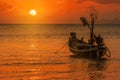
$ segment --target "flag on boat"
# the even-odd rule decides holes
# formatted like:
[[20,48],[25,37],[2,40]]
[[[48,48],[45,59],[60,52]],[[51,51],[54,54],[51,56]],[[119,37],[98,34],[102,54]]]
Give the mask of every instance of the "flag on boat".
[[80,17],[81,22],[82,20],[83,26],[84,26],[88,25],[89,27],[89,24],[85,17]]

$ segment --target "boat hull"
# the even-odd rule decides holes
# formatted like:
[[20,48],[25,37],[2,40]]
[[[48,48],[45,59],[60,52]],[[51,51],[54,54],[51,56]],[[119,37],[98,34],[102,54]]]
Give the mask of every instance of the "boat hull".
[[70,35],[72,36],[69,38],[68,45],[69,49],[72,53],[74,56],[79,57],[83,57],[96,58],[100,58],[104,56],[106,54],[107,50],[106,46],[102,43],[104,42],[98,42],[99,40],[95,43],[97,44],[91,44],[91,42],[89,39],[88,42],[84,41],[82,37],[81,39],[76,38],[76,33],[75,32],[71,32]]
[[72,54],[73,56],[78,57],[92,58],[100,58],[104,56],[105,52],[105,50],[104,49],[100,49],[88,50],[78,50],[71,48],[68,49],[72,52]]
[[85,43],[81,43],[74,41],[73,42],[69,42],[69,49],[72,53],[74,56],[79,57],[85,57],[94,58],[98,58],[99,57],[100,58],[104,56],[106,52],[106,47],[102,46],[98,47],[100,46],[92,46],[89,44]]

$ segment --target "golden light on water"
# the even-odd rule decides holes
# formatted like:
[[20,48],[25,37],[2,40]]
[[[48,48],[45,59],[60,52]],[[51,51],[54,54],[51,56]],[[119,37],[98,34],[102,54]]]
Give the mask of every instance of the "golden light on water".
[[32,17],[33,16],[37,15],[37,11],[33,9],[29,11],[29,13]]

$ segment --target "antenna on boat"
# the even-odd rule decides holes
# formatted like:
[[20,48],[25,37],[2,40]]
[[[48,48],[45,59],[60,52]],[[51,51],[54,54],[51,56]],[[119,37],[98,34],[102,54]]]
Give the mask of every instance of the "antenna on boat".
[[94,21],[96,21],[98,17],[98,13],[96,9],[93,7],[91,7],[89,11],[90,16],[91,16],[91,14],[94,19]]

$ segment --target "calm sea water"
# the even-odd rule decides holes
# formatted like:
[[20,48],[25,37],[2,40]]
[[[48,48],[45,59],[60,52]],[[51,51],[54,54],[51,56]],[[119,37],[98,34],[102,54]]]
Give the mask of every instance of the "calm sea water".
[[77,32],[78,37],[84,37],[87,39],[89,36],[89,31],[87,27],[83,27],[79,25],[1,25],[0,28],[0,80],[120,80],[120,25],[96,25],[95,30],[96,34],[100,33],[104,38],[106,43],[112,54],[112,57],[110,58],[98,60],[87,59],[83,58],[76,58],[69,56],[72,54],[68,49],[67,45],[63,46],[67,43],[70,31],[71,32]]

